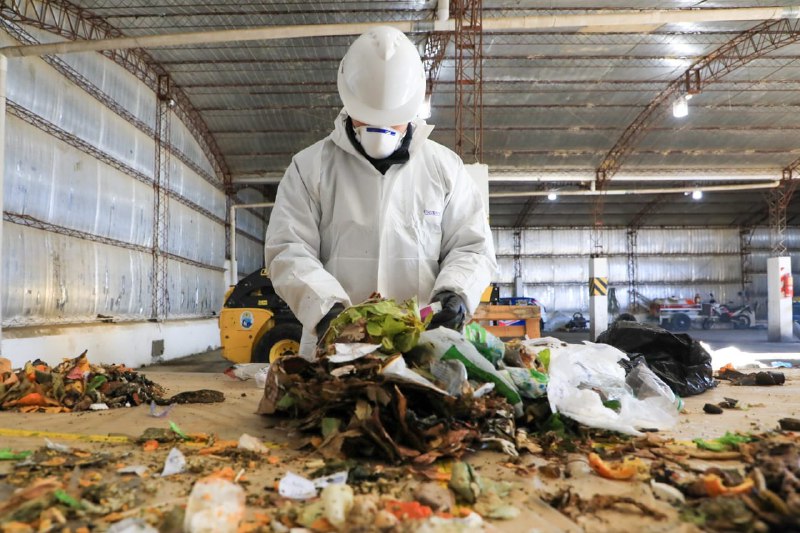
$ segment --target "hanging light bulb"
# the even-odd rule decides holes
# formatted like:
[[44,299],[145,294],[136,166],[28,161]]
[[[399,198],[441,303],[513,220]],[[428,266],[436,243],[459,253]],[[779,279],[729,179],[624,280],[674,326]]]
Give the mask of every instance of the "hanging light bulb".
[[553,201],[555,201],[557,198],[558,197],[556,193],[554,192],[550,192],[547,196],[548,200]]
[[688,116],[689,112],[689,108],[687,99],[683,96],[679,96],[673,103],[672,108],[672,113],[675,118],[682,118]]
[[697,189],[699,190],[694,190],[692,193],[692,197],[694,200],[698,200],[702,199],[703,195],[703,194],[702,190]]

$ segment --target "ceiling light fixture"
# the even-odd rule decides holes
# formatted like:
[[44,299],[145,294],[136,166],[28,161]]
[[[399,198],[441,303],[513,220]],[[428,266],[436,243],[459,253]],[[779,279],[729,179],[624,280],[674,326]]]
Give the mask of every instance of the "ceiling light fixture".
[[699,200],[703,198],[703,191],[698,189],[692,192],[692,198],[695,200]]
[[682,94],[673,102],[672,109],[673,116],[676,118],[682,118],[688,116],[689,112],[689,108],[687,99]]
[[547,197],[549,201],[554,201],[557,199],[558,195],[554,192],[550,192]]

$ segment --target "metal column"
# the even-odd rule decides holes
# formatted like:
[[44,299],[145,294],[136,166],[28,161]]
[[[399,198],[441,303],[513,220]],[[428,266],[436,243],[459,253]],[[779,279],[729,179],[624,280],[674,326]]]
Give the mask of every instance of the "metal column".
[[482,40],[482,0],[454,0],[452,13],[455,19],[455,32],[454,36],[456,59],[455,92],[455,127],[456,131],[455,150],[467,163],[481,162],[482,158]]
[[153,260],[152,307],[151,320],[160,322],[166,320],[169,308],[168,273],[169,204],[170,174],[170,132],[171,112],[174,102],[171,98],[170,78],[166,75],[158,75],[156,124],[154,141],[155,147],[154,174],[153,249]]
[[767,259],[768,293],[768,342],[793,342],[792,312],[792,293],[789,289],[792,285],[791,258],[787,256],[773,257]]
[[590,267],[589,271],[590,275],[589,283],[590,301],[590,340],[595,341],[599,335],[607,329],[608,325],[608,259],[605,257],[593,256],[590,259]]
[[793,170],[790,166],[784,172],[780,187],[773,189],[768,196],[770,225],[772,241],[772,256],[767,261],[768,307],[768,341],[773,342],[789,342],[793,341],[792,307],[793,287],[791,257],[787,255],[787,248],[785,242],[785,235],[787,223],[786,210],[793,196],[799,181],[793,178]]
[[638,291],[637,269],[638,263],[637,249],[638,241],[638,230],[634,228],[629,228],[627,232],[627,263],[628,285],[628,305],[627,312],[634,313],[638,311],[638,301],[636,295]]

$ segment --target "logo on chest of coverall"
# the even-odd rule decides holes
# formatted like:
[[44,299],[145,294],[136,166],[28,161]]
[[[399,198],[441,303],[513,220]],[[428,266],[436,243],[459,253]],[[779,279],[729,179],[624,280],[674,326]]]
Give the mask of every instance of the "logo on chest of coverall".
[[441,217],[441,212],[442,211],[425,209],[423,213],[425,217]]

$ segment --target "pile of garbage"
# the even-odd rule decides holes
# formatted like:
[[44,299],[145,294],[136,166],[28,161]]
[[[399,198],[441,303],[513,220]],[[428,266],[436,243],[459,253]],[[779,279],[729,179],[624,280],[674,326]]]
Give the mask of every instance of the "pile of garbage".
[[[284,357],[271,365],[259,411],[263,414],[283,413],[291,416],[293,428],[314,433],[307,441],[326,457],[361,456],[380,458],[392,462],[411,461],[418,464],[429,464],[441,457],[459,457],[470,448],[480,447],[481,441],[497,440],[513,450],[513,411],[505,397],[476,392],[467,379],[467,368],[460,360],[443,358],[412,371],[402,351],[409,353],[430,338],[413,300],[399,305],[391,301],[375,300],[349,309],[333,321],[315,362],[298,357]],[[407,357],[410,363],[426,356],[427,352]],[[509,383],[503,383],[509,392],[513,386]]]
[[52,413],[123,407],[142,404],[163,396],[164,392],[162,388],[134,370],[123,365],[95,365],[90,362],[85,351],[79,357],[67,360],[53,368],[39,360],[28,362],[14,373],[8,360],[0,366],[0,410],[16,410],[24,412],[45,412]]
[[224,396],[220,391],[204,390],[182,392],[166,399],[164,389],[133,369],[123,365],[97,365],[90,363],[85,350],[80,356],[67,360],[52,368],[41,360],[28,361],[21,369],[14,371],[8,359],[0,358],[0,411],[10,410],[28,413],[33,412],[60,413],[91,410],[103,410],[151,403],[162,405],[189,403],[210,403],[224,401]]
[[313,360],[284,356],[269,368],[259,414],[289,416],[286,426],[303,434],[301,444],[311,446],[327,457],[376,457],[396,463],[428,464],[442,457],[459,458],[466,451],[493,447],[515,457],[519,455],[520,432],[535,430],[552,414],[559,413],[587,426],[641,436],[640,429],[665,429],[675,425],[682,402],[643,359],[631,362],[625,352],[605,344],[571,345],[549,338],[520,341],[506,345],[477,324],[469,324],[463,334],[443,328],[428,331],[414,300],[401,303],[377,298],[346,310],[330,324]]

